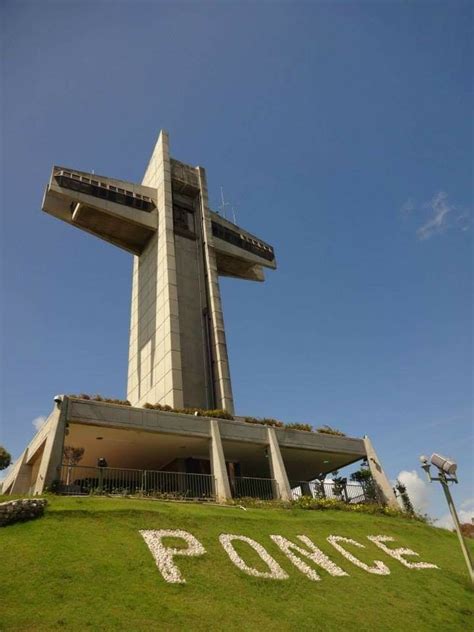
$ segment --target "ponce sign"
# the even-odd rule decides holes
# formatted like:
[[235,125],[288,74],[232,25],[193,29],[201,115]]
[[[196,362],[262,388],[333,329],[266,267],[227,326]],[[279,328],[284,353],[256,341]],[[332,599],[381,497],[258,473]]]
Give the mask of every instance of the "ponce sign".
[[[141,530],[140,533],[148,546],[165,581],[169,583],[187,583],[175,562],[175,558],[180,556],[197,557],[207,554],[204,546],[189,532],[182,530]],[[219,541],[232,563],[244,573],[256,577],[273,580],[287,580],[289,575],[261,544],[245,535],[220,534]],[[350,575],[335,563],[305,535],[297,536],[298,544],[280,535],[270,535],[270,538],[293,565],[311,581],[320,581],[320,576],[305,560],[311,561],[315,565],[333,576],[344,577]],[[373,575],[390,575],[390,568],[382,561],[376,560],[370,565],[364,562],[346,549],[347,545],[363,550],[366,546],[351,538],[331,534],[327,540],[344,558],[357,567]],[[420,561],[411,561],[405,558],[419,555],[409,548],[395,548],[386,545],[395,541],[393,537],[386,535],[368,535],[367,539],[373,543],[389,557],[396,560],[408,569],[437,569],[436,564]],[[259,570],[247,564],[237,552],[233,544],[236,541],[244,542],[256,552],[267,567],[266,571]],[[180,538],[187,545],[183,548],[167,547],[162,540],[166,538]]]

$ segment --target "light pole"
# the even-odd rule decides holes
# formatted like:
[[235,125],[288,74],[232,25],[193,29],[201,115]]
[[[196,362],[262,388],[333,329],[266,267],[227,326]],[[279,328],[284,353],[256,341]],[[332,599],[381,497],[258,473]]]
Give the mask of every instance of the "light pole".
[[[429,481],[438,481],[441,483],[453,521],[468,570],[472,586],[474,586],[474,572],[473,563],[470,552],[463,537],[458,517],[449,487],[449,483],[459,483],[456,476],[457,464],[453,461],[448,459],[438,454],[434,453],[429,459],[424,456],[420,457],[421,465],[422,469],[426,472]],[[438,469],[438,477],[432,477],[430,470],[432,464]]]

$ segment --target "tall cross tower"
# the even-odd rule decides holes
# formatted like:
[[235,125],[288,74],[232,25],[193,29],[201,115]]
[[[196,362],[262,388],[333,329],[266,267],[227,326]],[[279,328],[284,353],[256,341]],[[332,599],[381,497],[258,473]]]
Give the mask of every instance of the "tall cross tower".
[[170,158],[168,134],[161,131],[141,185],[58,166],[54,166],[43,200],[44,211],[134,254],[127,396],[133,406],[140,406],[146,402],[167,404],[174,407],[222,408],[233,414],[234,408],[219,284],[219,275],[257,281],[264,281],[263,267],[276,269],[275,255],[271,246],[209,209],[206,176],[203,167],[194,167]]

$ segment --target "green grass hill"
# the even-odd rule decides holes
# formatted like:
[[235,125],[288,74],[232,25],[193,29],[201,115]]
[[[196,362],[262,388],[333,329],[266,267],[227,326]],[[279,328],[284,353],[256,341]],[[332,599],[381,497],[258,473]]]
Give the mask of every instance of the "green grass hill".
[[[52,496],[44,517],[33,521],[11,525],[0,529],[0,630],[28,632],[62,630],[70,632],[97,631],[139,632],[144,631],[334,631],[467,631],[473,629],[473,595],[456,538],[452,533],[406,519],[329,510],[307,511],[297,508],[247,508],[132,499],[88,498],[62,498]],[[207,551],[196,557],[177,556],[174,561],[187,582],[181,585],[165,582],[139,530],[182,529],[194,535]],[[246,574],[232,563],[219,541],[220,533],[245,535],[260,543],[290,576],[284,580],[263,579]],[[336,577],[304,558],[320,577],[320,581],[310,581],[269,538],[271,534],[278,534],[304,547],[297,537],[304,534],[349,576]],[[406,559],[435,563],[439,569],[409,569],[368,540],[367,535],[386,535],[395,538],[387,547],[412,549],[420,555]],[[330,534],[355,539],[366,548],[344,543],[345,549],[370,566],[378,559],[391,569],[389,575],[370,574],[347,559],[326,540]],[[235,549],[248,565],[267,572],[267,566],[247,543],[237,541]],[[167,546],[184,547],[182,540],[163,540]]]

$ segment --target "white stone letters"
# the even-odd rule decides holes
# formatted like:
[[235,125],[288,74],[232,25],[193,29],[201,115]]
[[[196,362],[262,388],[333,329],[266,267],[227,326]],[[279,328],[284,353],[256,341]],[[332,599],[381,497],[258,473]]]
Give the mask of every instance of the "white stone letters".
[[344,542],[360,548],[365,548],[365,546],[352,539],[340,536],[331,535],[327,539],[330,544],[335,548],[347,559],[360,568],[361,568],[369,573],[380,575],[390,575],[390,570],[382,561],[375,561],[373,567],[369,566],[350,553],[339,544],[339,542]]
[[[200,542],[191,534],[183,530],[139,530],[149,548],[164,579],[169,583],[186,583],[179,570],[172,560],[176,556],[198,556],[203,555],[206,551]],[[166,537],[182,538],[188,544],[188,548],[182,549],[163,546],[162,539]]]
[[394,537],[380,535],[378,536],[367,536],[370,541],[374,542],[381,550],[401,563],[408,568],[415,569],[440,568],[434,564],[425,562],[410,562],[402,557],[405,555],[418,556],[419,554],[410,549],[404,548],[391,549],[384,544],[384,542],[394,542]]
[[301,535],[297,536],[300,541],[308,547],[309,551],[300,547],[296,544],[285,538],[279,535],[271,535],[270,537],[278,546],[293,564],[312,581],[320,581],[319,575],[297,555],[293,551],[297,552],[301,556],[308,558],[316,564],[324,569],[332,576],[345,576],[349,575],[333,562],[317,547],[313,543],[307,536]]
[[[178,556],[196,557],[206,553],[205,547],[190,533],[183,530],[139,530],[150,550],[163,577],[166,582],[183,584],[187,582],[174,562],[174,558]],[[278,580],[288,580],[289,575],[261,544],[244,535],[222,534],[218,537],[220,543],[234,565],[248,575],[259,578]],[[336,564],[305,535],[296,536],[305,548],[283,536],[275,534],[269,536],[271,540],[297,569],[312,581],[320,581],[321,577],[303,558],[308,559],[331,575],[337,577],[346,577],[350,575]],[[336,535],[331,535],[326,539],[342,556],[356,566],[373,575],[390,575],[390,569],[381,561],[375,560],[372,565],[367,564],[348,551],[342,543],[365,550],[364,545],[353,539]],[[372,542],[387,555],[397,560],[408,569],[439,569],[437,565],[426,562],[410,562],[404,556],[419,556],[416,552],[407,548],[389,548],[385,543],[394,541],[393,537],[384,535],[366,536]],[[245,562],[235,549],[232,543],[236,541],[243,542],[254,550],[265,564],[268,570],[259,570]],[[187,544],[186,548],[177,548],[163,545],[163,538],[180,538]]]
[[[241,570],[247,574],[256,577],[280,580],[288,579],[288,575],[260,544],[248,537],[240,535],[226,534],[220,534],[219,540],[224,549],[233,563]],[[232,544],[235,540],[244,542],[253,548],[269,568],[269,572],[263,572],[247,565],[241,557],[236,552]]]

